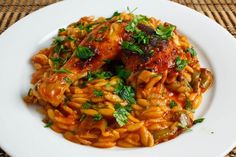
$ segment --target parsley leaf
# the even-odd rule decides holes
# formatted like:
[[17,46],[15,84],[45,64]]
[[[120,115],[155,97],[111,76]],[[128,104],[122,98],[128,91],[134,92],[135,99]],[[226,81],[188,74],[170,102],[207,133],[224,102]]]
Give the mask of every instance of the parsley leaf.
[[116,72],[119,77],[125,80],[130,76],[131,72],[123,68],[125,67],[122,65],[119,66],[116,66]]
[[131,51],[134,52],[135,52],[141,55],[144,54],[143,50],[137,45],[134,44],[134,43],[126,41],[123,41],[121,45],[122,49],[126,49]]
[[167,40],[172,37],[174,29],[175,29],[175,27],[171,25],[165,26],[161,24],[162,25],[159,25],[155,31],[158,36],[162,39],[165,40]]
[[66,40],[71,41],[75,41],[75,40],[72,36],[68,36],[67,35]]
[[103,92],[104,91],[94,89],[94,91],[93,92],[95,96],[99,97],[104,95]]
[[187,98],[185,101],[185,107],[184,108],[189,111],[191,112],[195,112],[194,111],[192,108],[192,102]]
[[69,77],[65,77],[64,79],[68,84],[72,84],[73,82]]
[[127,5],[127,10],[128,10],[130,14],[131,12],[131,14],[138,9],[137,7],[132,10],[130,10],[130,9]]
[[106,18],[106,20],[108,20],[112,19],[112,18],[120,15],[121,14],[117,11],[116,10],[110,18]]
[[46,124],[45,124],[44,128],[50,128],[53,124],[54,123],[50,121]]
[[185,67],[186,65],[187,67],[188,61],[189,60],[183,60],[178,56],[176,59],[176,67],[177,65],[176,69],[179,71],[182,71]]
[[78,58],[82,60],[86,60],[93,56],[94,56],[94,54],[89,48],[80,46],[76,48],[78,49],[75,50],[75,54]]
[[188,52],[192,55],[190,56],[197,56],[197,53],[194,48],[188,48],[187,51]]
[[64,38],[60,36],[56,36],[58,37],[54,37],[53,40],[54,38],[53,43],[55,45],[54,52],[59,54],[60,53],[63,51],[65,51],[65,48],[63,44],[64,40]]
[[99,114],[94,115],[93,118],[94,121],[98,121],[102,119],[103,118],[102,114],[99,113]]
[[108,28],[108,26],[104,26],[101,28],[100,29],[98,32],[98,33],[102,33],[106,31]]
[[123,107],[119,104],[116,104],[115,107],[115,111],[113,115],[115,117],[116,121],[119,125],[121,127],[124,125],[128,122],[128,118],[129,112]]
[[88,109],[93,105],[91,103],[87,102],[83,104],[82,107],[84,109]]
[[137,26],[139,22],[146,21],[148,21],[148,18],[146,16],[142,15],[135,15],[132,21],[128,23],[128,24],[125,28],[126,31],[129,32],[133,32],[137,29],[136,26]]
[[88,72],[87,77],[88,81],[90,81],[96,79],[106,79],[112,77],[112,73],[110,72],[105,71],[101,71],[99,72],[93,72],[95,73]]
[[149,36],[144,32],[139,30],[140,31],[136,30],[133,37],[138,44],[148,44],[150,39],[149,40]]
[[60,65],[61,59],[62,58],[52,57],[49,59],[52,61],[53,65],[58,66]]
[[173,100],[172,99],[169,105],[170,105],[170,108],[175,108],[173,107],[177,106],[177,103]]
[[198,123],[202,123],[205,119],[206,118],[200,118],[196,119],[193,121],[193,125]]
[[61,28],[57,31],[60,33],[65,31],[67,29],[63,28]]
[[122,83],[119,83],[118,87],[115,89],[115,94],[116,94],[123,99],[128,101],[129,103],[134,104],[136,102],[134,98],[135,97],[135,93],[132,87],[130,86],[126,86]]
[[63,68],[59,69],[54,69],[53,72],[58,73],[73,73],[67,69]]

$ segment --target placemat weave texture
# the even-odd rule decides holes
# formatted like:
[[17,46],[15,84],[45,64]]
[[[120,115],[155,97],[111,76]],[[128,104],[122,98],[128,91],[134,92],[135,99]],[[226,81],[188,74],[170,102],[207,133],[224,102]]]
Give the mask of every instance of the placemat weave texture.
[[[173,1],[189,7],[192,8],[201,13],[204,14],[217,22],[225,28],[235,37],[236,37],[236,0],[171,0]],[[61,0],[0,0],[0,34],[10,26],[20,19],[32,12],[50,4],[60,1]],[[236,157],[236,148],[235,148],[225,157]],[[0,148],[0,157],[9,157],[4,151]]]

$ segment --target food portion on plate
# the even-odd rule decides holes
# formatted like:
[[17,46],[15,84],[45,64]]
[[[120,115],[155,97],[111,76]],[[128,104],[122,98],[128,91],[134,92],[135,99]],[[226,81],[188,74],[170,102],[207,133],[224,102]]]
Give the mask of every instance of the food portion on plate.
[[187,39],[178,33],[175,26],[171,24],[162,22],[152,17],[147,17],[143,15],[136,15],[131,12],[127,13],[123,13],[115,12],[112,17],[108,18],[100,17],[96,19],[93,17],[83,17],[77,22],[71,24],[66,28],[59,29],[58,34],[54,39],[50,47],[41,50],[32,57],[32,63],[35,69],[30,82],[35,86],[29,90],[28,95],[24,97],[25,103],[40,106],[40,112],[46,117],[42,120],[46,123],[45,127],[49,127],[53,130],[62,134],[67,139],[73,142],[96,147],[105,148],[116,146],[125,147],[149,147],[174,138],[191,127],[195,124],[203,121],[203,118],[197,119],[194,118],[194,112],[199,106],[202,100],[203,93],[209,88],[213,81],[212,73],[208,70],[200,66],[197,56],[197,53]]

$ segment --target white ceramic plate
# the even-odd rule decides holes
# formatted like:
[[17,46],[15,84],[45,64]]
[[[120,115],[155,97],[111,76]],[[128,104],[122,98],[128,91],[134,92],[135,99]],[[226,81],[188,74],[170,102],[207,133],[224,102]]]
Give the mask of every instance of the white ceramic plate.
[[[75,156],[90,157],[94,156],[111,157],[126,157],[131,155],[136,157],[173,156],[186,156],[197,157],[201,156],[214,157],[223,156],[232,149],[236,142],[236,113],[235,93],[236,85],[236,73],[235,69],[236,65],[236,40],[229,33],[216,23],[204,16],[192,10],[180,5],[164,0],[127,0],[123,1],[99,0],[73,0],[69,1],[65,1],[46,7],[27,16],[15,24],[2,34],[0,38],[0,66],[1,70],[0,85],[0,95],[1,99],[0,106],[0,146],[12,156],[28,157],[65,156]],[[99,149],[72,143],[64,139],[61,135],[43,127],[44,126],[38,113],[26,106],[22,100],[22,96],[27,93],[29,86],[32,69],[29,63],[30,57],[38,50],[48,45],[59,28],[63,27],[72,22],[77,21],[80,17],[91,15],[110,17],[115,10],[125,11],[127,6],[131,8],[139,7],[135,13],[141,13],[145,15],[152,16],[176,25],[180,31],[188,37],[199,52],[199,57],[202,65],[213,71],[215,79],[214,86],[207,93],[204,97],[203,103],[196,114],[197,117],[206,117],[204,123],[194,126],[191,132],[185,133],[173,140],[150,148],[144,148],[124,149],[120,148],[104,149]]]

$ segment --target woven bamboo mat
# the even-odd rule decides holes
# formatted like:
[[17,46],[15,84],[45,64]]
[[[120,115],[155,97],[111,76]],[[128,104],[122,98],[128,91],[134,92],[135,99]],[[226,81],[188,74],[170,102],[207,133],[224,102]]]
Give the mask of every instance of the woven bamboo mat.
[[[204,14],[217,22],[225,28],[233,35],[236,37],[236,0],[171,0],[176,2],[187,6],[194,9],[203,14]],[[53,3],[60,1],[61,0],[0,0],[0,34],[10,26],[20,19],[32,12],[38,9]],[[227,156],[228,157],[236,157],[236,148],[230,152]],[[8,157],[1,148],[0,149],[0,157]]]

